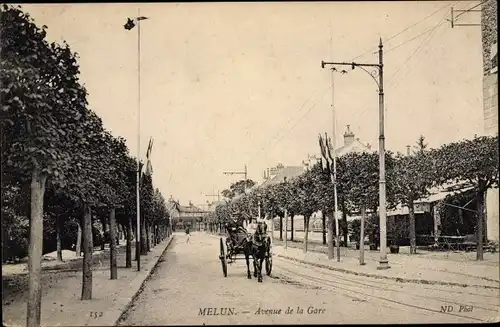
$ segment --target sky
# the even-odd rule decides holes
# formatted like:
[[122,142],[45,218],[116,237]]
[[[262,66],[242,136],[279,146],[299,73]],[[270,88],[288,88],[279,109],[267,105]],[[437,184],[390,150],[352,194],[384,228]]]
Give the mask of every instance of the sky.
[[[408,144],[413,145],[422,134],[431,147],[483,134],[481,27],[450,28],[450,9],[469,9],[478,1],[404,1],[398,2],[239,3],[69,4],[22,5],[38,25],[48,25],[47,40],[61,43],[64,39],[79,56],[82,83],[87,87],[89,105],[103,120],[105,127],[115,135],[124,137],[133,156],[137,156],[138,122],[140,121],[140,154],[144,159],[149,138],[155,139],[152,157],[154,183],[167,199],[171,195],[183,204],[192,203],[202,205],[215,198],[206,195],[216,194],[244,176],[238,175],[223,175],[223,171],[242,171],[248,165],[248,178],[260,181],[264,170],[277,164],[298,165],[310,154],[319,154],[318,133],[331,135],[334,129],[332,103],[335,109],[337,146],[342,146],[346,124],[364,142],[378,150],[379,122],[378,87],[369,75],[358,68],[345,67],[347,74],[335,74],[333,89],[329,69],[321,69],[321,61],[378,63],[378,43],[382,37],[384,56],[385,125],[386,149],[405,152]],[[138,11],[150,19],[141,21],[140,73],[141,97],[140,116],[138,120],[138,29],[124,30],[127,17],[137,17]],[[462,22],[480,23],[480,13],[468,13],[461,17]]]

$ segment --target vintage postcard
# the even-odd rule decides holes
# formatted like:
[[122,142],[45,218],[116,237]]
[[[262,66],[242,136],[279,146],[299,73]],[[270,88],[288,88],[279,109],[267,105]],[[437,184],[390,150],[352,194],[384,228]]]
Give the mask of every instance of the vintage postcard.
[[2,316],[3,326],[92,326],[471,323],[500,321],[497,0],[480,1],[236,2],[3,4],[0,9],[0,117],[1,127]]

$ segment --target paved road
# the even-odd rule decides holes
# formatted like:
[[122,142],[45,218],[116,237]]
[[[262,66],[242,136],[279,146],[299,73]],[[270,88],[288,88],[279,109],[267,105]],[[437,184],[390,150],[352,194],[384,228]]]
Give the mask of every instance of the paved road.
[[[219,248],[218,238],[201,233],[193,233],[190,243],[186,244],[184,235],[177,233],[172,244],[141,294],[127,313],[121,324],[126,325],[239,324],[342,323],[457,323],[489,321],[498,321],[499,290],[449,287],[429,285],[406,284],[349,275],[295,263],[275,257],[272,277],[264,276],[264,283],[258,283],[256,279],[247,280],[244,260],[228,266],[228,276],[224,279],[218,258]],[[207,308],[217,308],[218,315],[208,315],[214,311]],[[291,314],[284,313],[288,307],[294,310]],[[297,312],[298,307],[302,309],[302,313]],[[445,313],[441,312],[442,307],[446,308]],[[206,307],[205,315],[201,314]],[[263,313],[259,309],[268,310]]]

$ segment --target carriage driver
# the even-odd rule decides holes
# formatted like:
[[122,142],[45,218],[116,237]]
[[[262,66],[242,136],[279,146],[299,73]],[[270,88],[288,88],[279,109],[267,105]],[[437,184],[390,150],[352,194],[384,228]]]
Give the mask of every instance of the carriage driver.
[[242,222],[242,220],[235,216],[231,216],[226,225],[228,229],[228,231],[230,230],[234,231],[234,233],[230,233],[229,241],[236,247],[238,242],[236,238],[237,237],[238,231],[240,228],[244,228]]

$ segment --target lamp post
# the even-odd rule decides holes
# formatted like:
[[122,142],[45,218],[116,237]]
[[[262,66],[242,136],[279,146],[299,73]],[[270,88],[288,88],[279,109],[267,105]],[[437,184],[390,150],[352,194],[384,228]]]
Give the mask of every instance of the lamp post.
[[[386,191],[385,168],[385,145],[384,122],[384,101],[383,78],[383,46],[382,41],[380,38],[379,47],[379,63],[375,64],[336,62],[321,62],[322,68],[326,65],[352,66],[352,70],[357,66],[370,75],[377,85],[378,86],[379,102],[379,205],[380,227],[380,256],[378,269],[386,269],[390,268],[387,257],[386,248],[387,244],[386,237]],[[370,72],[363,67],[372,67],[376,68],[374,71]]]
[[136,216],[137,223],[136,230],[136,250],[137,266],[137,270],[140,271],[140,246],[141,248],[140,239],[140,179],[141,172],[140,157],[140,120],[141,98],[141,67],[140,63],[141,55],[141,44],[140,21],[143,20],[148,19],[148,17],[140,16],[140,9],[138,9],[138,16],[133,19],[128,18],[127,23],[123,26],[127,30],[131,30],[137,25],[138,36],[137,41],[137,50],[138,54],[137,59],[137,68],[138,72],[137,76],[138,80],[138,91],[137,114],[138,115],[137,122],[137,166],[136,189],[137,205]]

